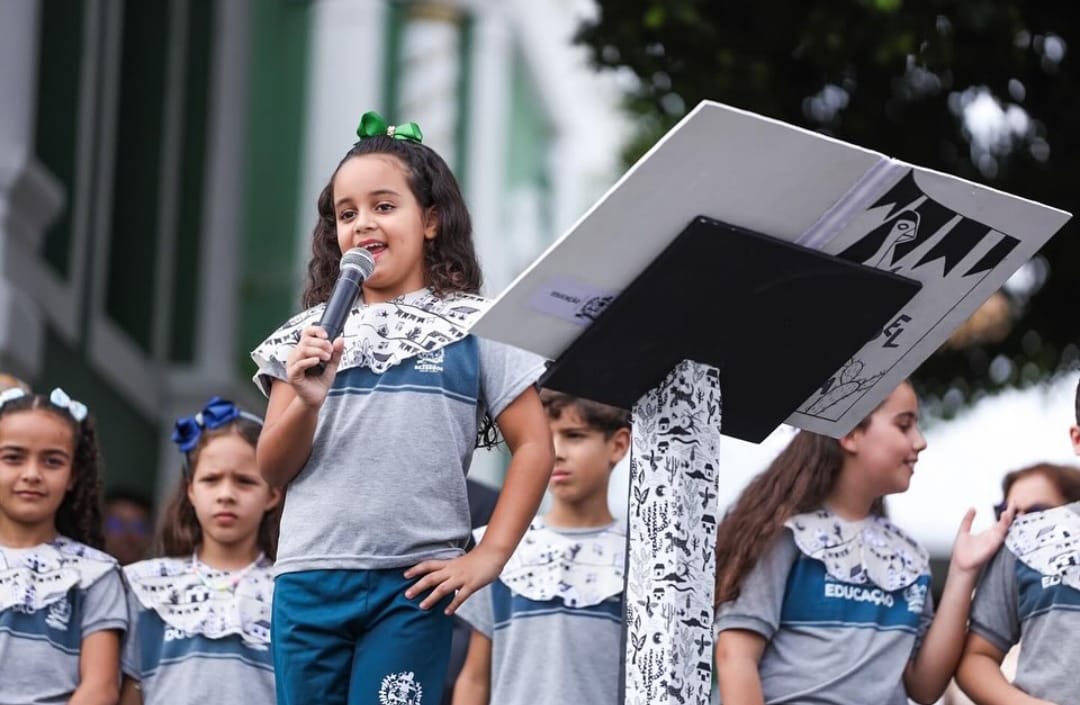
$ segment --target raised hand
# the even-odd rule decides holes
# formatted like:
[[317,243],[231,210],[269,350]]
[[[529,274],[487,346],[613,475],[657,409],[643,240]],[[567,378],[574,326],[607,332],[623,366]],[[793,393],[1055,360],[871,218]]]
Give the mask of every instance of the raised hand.
[[[287,380],[299,400],[308,407],[319,408],[327,395],[337,370],[342,355],[344,340],[340,337],[332,342],[328,340],[326,332],[320,326],[315,325],[304,328],[299,341],[288,357],[286,365]],[[322,375],[309,375],[307,371],[320,363],[327,363]]]
[[987,529],[977,534],[971,534],[971,527],[977,511],[973,508],[969,509],[961,522],[954,545],[951,562],[954,567],[963,571],[976,572],[993,556],[1003,543],[1009,527],[1015,515],[1015,507],[1009,506],[997,521]]

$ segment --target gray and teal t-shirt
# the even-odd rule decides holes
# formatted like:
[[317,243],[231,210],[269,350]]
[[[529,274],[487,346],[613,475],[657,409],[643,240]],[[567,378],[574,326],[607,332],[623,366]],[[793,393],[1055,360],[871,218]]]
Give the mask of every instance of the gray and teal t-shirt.
[[766,704],[831,705],[908,705],[902,674],[916,651],[932,619],[933,609],[928,572],[907,586],[890,592],[870,583],[848,583],[831,576],[822,561],[801,553],[790,530],[786,528],[742,582],[738,599],[719,605],[715,620],[716,633],[731,629],[749,630],[763,636],[767,643],[758,667]]
[[94,633],[107,630],[126,631],[128,623],[119,566],[111,556],[63,536],[49,543],[21,550],[0,546],[0,703],[40,704],[67,703],[80,682],[79,666],[82,641]]
[[192,558],[157,558],[124,567],[124,574],[129,586],[127,604],[131,626],[123,644],[122,673],[140,682],[144,705],[201,705],[208,703],[271,705],[276,701],[274,672],[270,643],[271,609],[273,590],[272,563],[263,556],[244,571],[228,572],[215,570]]
[[[1080,610],[1080,502],[1048,511],[1017,517],[1005,543],[988,566],[977,589],[972,608],[970,630],[1005,653],[1016,643],[1021,642],[1019,661],[1013,685],[1033,697],[1063,705],[1080,705]],[[1026,532],[1033,540],[1029,542],[1017,541]]]
[[[623,600],[621,572],[625,556],[626,533],[616,525],[595,529],[555,529],[536,519],[507,565],[510,572],[468,598],[456,614],[492,642],[490,703],[502,705],[564,705],[568,704],[615,705],[619,700]],[[569,576],[561,585],[542,579],[547,572]],[[528,581],[529,573],[538,580]]]
[[[494,419],[537,380],[545,367],[542,358],[510,346],[469,335],[433,351],[408,357],[380,374],[365,366],[339,370],[319,414],[311,455],[302,470],[288,486],[281,524],[276,573],[329,569],[385,569],[409,566],[428,559],[448,559],[462,554],[470,532],[466,477],[474,448],[479,422],[486,410]],[[281,379],[282,369],[277,365],[260,366],[259,374]]]

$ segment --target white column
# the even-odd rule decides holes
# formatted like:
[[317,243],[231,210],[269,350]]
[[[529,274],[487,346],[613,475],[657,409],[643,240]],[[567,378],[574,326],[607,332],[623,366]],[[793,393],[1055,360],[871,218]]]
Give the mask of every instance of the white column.
[[499,7],[477,12],[473,36],[471,103],[469,107],[468,144],[467,192],[474,230],[474,239],[485,277],[485,293],[490,296],[497,295],[518,273],[510,265],[502,219],[507,159],[506,149],[508,142],[512,48],[511,32],[504,12]]
[[415,4],[408,7],[402,39],[401,75],[396,78],[400,92],[397,114],[387,117],[392,122],[414,121],[420,125],[424,134],[424,143],[432,148],[453,168],[457,163],[457,146],[456,137],[461,69],[461,11],[452,6],[432,4]]
[[63,203],[62,186],[33,156],[37,65],[38,3],[33,1],[18,2],[0,2],[0,93],[4,98],[0,103],[0,368],[21,377],[32,378],[38,374],[42,362],[45,320],[37,301],[41,267],[37,256],[45,230],[59,213]]
[[628,516],[628,567],[626,581],[626,662],[624,702],[628,705],[707,705],[710,696],[717,512],[717,477],[721,421],[721,399],[718,369],[686,360],[678,365],[659,386],[642,397],[633,408],[630,492]]

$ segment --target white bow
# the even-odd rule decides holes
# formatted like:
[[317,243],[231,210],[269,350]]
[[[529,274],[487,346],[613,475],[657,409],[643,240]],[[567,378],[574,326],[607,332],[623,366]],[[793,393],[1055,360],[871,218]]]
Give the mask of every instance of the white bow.
[[9,402],[27,395],[26,393],[21,387],[12,387],[0,392],[0,409]]
[[86,405],[78,401],[74,400],[65,392],[61,388],[57,387],[52,390],[49,397],[51,403],[55,406],[66,409],[75,420],[81,423],[86,417],[88,413],[88,409]]

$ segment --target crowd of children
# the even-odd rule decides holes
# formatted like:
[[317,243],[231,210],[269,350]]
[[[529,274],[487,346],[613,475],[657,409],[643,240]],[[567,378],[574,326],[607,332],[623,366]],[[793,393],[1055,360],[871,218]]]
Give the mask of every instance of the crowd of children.
[[[452,173],[413,124],[392,127],[370,112],[318,199],[305,307],[255,349],[256,382],[269,399],[265,420],[218,397],[174,426],[180,479],[161,516],[152,555],[146,558],[149,512],[144,505],[102,518],[102,464],[91,410],[59,388],[41,395],[10,379],[0,393],[0,703],[236,703],[421,705],[442,699],[455,618],[472,630],[466,657],[449,697],[455,705],[619,702],[626,533],[606,502],[611,471],[630,449],[630,416],[624,411],[536,387],[544,361],[521,350],[472,336],[468,327],[486,309],[467,209]],[[1080,703],[1080,648],[1061,636],[1080,626],[1080,470],[1041,464],[1007,476],[995,524],[973,535],[973,509],[961,520],[940,598],[932,599],[928,552],[886,516],[883,497],[906,491],[924,442],[915,390],[904,382],[852,431],[839,440],[801,431],[728,510],[718,529],[714,659],[719,693],[725,705],[935,703],[954,677],[976,703]],[[506,478],[487,525],[471,533],[467,472],[473,450],[501,438],[510,452]],[[340,337],[331,341],[319,323],[345,251],[366,248],[377,263]],[[1023,642],[1012,680],[1000,668],[1007,651]],[[1071,443],[1080,456],[1080,384]],[[103,551],[106,525],[119,539]],[[545,489],[551,505],[537,514]]]

